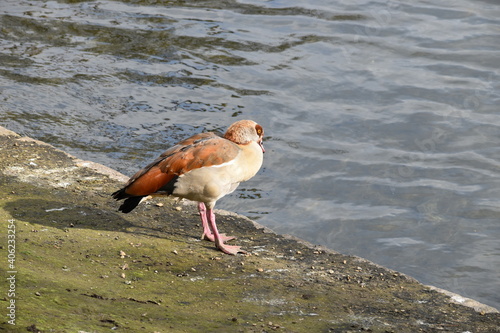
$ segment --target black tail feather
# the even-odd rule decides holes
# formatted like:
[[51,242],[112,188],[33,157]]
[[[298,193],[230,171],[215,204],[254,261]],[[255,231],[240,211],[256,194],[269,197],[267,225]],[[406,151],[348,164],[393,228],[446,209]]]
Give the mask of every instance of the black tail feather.
[[130,195],[127,195],[125,192],[125,188],[123,188],[119,190],[111,194],[111,195],[114,199],[119,200],[124,199],[130,197]]
[[121,211],[124,213],[128,213],[134,209],[140,202],[144,196],[131,196],[125,192],[125,188],[124,188],[112,193],[112,197],[117,200],[126,199],[123,204],[119,207],[119,211]]
[[123,212],[124,213],[128,213],[132,211],[140,202],[145,196],[133,196],[135,197],[130,197],[125,200],[123,204],[119,207],[119,211]]

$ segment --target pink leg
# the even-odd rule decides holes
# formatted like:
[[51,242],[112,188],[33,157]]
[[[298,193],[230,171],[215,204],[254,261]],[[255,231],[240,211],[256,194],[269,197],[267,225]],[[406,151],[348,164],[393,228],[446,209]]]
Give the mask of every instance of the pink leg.
[[203,234],[201,238],[204,239],[208,239],[208,235],[212,235],[212,239],[213,237],[212,232],[209,227],[206,214],[206,207],[204,203],[203,202],[199,202],[198,205],[199,214],[202,222],[203,230]]
[[[202,222],[203,228],[203,233],[201,237],[201,239],[209,240],[210,241],[215,242],[214,234],[211,226],[208,222],[208,216],[205,204],[203,202],[199,202],[198,205],[199,214]],[[220,234],[221,239],[223,242],[228,241],[229,241],[236,238],[232,236],[227,236],[224,234]]]
[[233,246],[224,244],[224,241],[222,237],[218,232],[215,220],[215,214],[214,214],[212,209],[208,209],[207,214],[209,224],[214,236],[215,240],[216,247],[225,253],[235,255],[240,252],[241,253],[246,253],[245,251],[241,250],[241,246]]

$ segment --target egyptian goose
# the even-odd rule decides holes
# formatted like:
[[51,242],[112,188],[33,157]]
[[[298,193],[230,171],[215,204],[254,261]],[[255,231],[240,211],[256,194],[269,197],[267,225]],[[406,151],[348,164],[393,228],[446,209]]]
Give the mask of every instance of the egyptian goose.
[[145,197],[149,195],[170,195],[198,202],[198,208],[203,227],[203,234],[201,238],[215,242],[217,248],[228,254],[245,253],[239,246],[233,246],[223,243],[234,238],[218,232],[213,209],[218,199],[234,191],[240,183],[253,177],[261,167],[265,150],[262,143],[264,132],[263,127],[251,120],[241,120],[232,124],[227,130],[223,137],[210,132],[197,134],[180,142],[160,155],[157,159],[131,177],[124,187],[111,195],[117,200],[126,199],[118,209],[124,213],[132,211],[141,201]]

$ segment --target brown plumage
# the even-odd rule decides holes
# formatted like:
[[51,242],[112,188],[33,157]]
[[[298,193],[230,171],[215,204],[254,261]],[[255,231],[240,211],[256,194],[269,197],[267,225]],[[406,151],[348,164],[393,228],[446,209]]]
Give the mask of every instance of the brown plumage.
[[216,201],[225,195],[234,191],[240,182],[248,180],[255,175],[262,165],[264,149],[262,143],[264,132],[262,127],[253,121],[249,120],[241,120],[231,125],[223,137],[219,137],[213,133],[205,133],[197,134],[180,142],[160,155],[157,159],[130,178],[123,188],[113,193],[112,197],[118,200],[126,199],[119,209],[126,214],[135,208],[146,195],[171,195],[199,202],[198,207],[204,230],[202,237],[215,242],[217,247],[225,253],[234,254],[241,252],[240,247],[227,245],[223,242],[234,238],[218,233],[213,212]]

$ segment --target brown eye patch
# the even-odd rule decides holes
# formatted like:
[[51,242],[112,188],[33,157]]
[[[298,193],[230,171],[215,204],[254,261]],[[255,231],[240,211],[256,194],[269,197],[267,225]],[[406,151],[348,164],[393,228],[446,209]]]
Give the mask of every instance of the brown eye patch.
[[259,136],[262,135],[263,131],[263,130],[262,126],[261,126],[257,124],[255,127],[256,131]]

